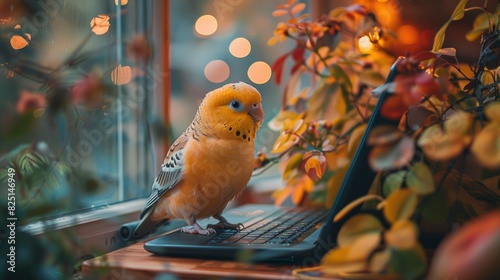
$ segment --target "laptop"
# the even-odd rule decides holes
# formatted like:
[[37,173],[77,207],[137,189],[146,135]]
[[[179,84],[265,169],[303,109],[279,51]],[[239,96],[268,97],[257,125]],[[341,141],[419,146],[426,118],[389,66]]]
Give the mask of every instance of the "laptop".
[[[344,179],[341,188],[330,210],[313,209],[296,207],[287,208],[270,205],[250,204],[226,210],[223,215],[231,223],[240,223],[245,226],[240,230],[217,229],[215,234],[209,236],[186,234],[177,229],[145,242],[144,249],[154,254],[163,256],[176,257],[237,260],[249,262],[261,262],[300,263],[304,265],[310,265],[318,263],[324,254],[336,246],[337,235],[344,221],[356,211],[337,222],[333,222],[334,216],[349,203],[368,192],[376,173],[369,167],[368,156],[370,148],[366,142],[370,131],[376,126],[383,124],[397,126],[397,122],[383,118],[380,113],[381,106],[385,99],[387,93],[382,93],[376,105],[364,134]],[[203,227],[211,223],[217,223],[215,219],[211,218],[200,222]],[[391,82],[395,74],[394,65],[387,80]]]

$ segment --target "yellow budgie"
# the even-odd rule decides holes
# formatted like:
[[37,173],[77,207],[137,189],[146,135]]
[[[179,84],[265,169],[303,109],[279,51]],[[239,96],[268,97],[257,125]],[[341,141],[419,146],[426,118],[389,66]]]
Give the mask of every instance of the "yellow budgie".
[[[215,232],[214,228],[237,228],[241,225],[229,223],[221,214],[228,202],[240,194],[246,186],[253,172],[254,144],[256,133],[264,118],[264,114],[261,103],[261,95],[255,88],[242,82],[225,85],[206,94],[191,124],[186,130],[171,146],[152,187],[152,192],[141,214],[141,219],[133,234],[136,237],[144,236],[160,225],[171,219],[183,219],[191,226],[183,227],[182,231],[187,233],[207,235]],[[198,224],[197,220],[207,218],[212,216],[220,222],[205,229]]]

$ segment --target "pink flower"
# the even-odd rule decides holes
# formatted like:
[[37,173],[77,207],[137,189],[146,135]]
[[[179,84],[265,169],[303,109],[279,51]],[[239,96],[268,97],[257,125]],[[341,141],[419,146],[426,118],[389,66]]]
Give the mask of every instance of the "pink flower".
[[21,94],[20,98],[17,103],[16,106],[16,110],[19,114],[23,114],[27,112],[35,111],[37,109],[42,108],[46,108],[47,106],[47,100],[46,100],[44,95],[35,93],[32,93],[28,91],[22,91]]
[[102,96],[105,89],[100,79],[96,74],[92,74],[92,73],[87,75],[74,84],[70,90],[70,94],[72,98],[73,103],[78,104],[82,104],[88,107],[96,107],[100,105],[102,101]]
[[127,52],[129,59],[136,62],[143,63],[147,63],[151,56],[152,51],[150,43],[144,35],[137,35],[131,39],[127,46]]

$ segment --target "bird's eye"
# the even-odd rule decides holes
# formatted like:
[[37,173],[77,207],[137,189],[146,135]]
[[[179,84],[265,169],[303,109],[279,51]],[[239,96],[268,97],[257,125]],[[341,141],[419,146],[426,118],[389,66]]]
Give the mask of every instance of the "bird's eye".
[[243,106],[239,101],[235,100],[234,100],[230,102],[229,106],[236,111],[240,111],[243,110]]

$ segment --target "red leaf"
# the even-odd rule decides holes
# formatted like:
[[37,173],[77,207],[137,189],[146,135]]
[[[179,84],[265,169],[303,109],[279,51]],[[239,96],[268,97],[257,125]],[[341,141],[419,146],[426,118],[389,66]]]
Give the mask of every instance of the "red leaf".
[[291,69],[291,73],[292,75],[299,69],[302,64],[302,62],[298,62],[294,64]]
[[299,47],[299,46],[295,48],[292,53],[292,58],[295,59],[293,60],[297,62],[301,61],[300,62],[304,61],[304,59],[305,47]]
[[428,51],[424,52],[421,52],[417,54],[410,57],[408,58],[413,61],[419,62],[427,60],[436,58],[437,56],[434,52]]
[[272,70],[274,73],[275,83],[279,85],[281,82],[284,65],[287,58],[290,53],[286,53],[278,58],[273,64],[272,66]]
[[388,96],[384,103],[382,104],[381,113],[383,117],[393,120],[399,120],[408,109],[408,106],[401,95],[390,95],[392,96]]

